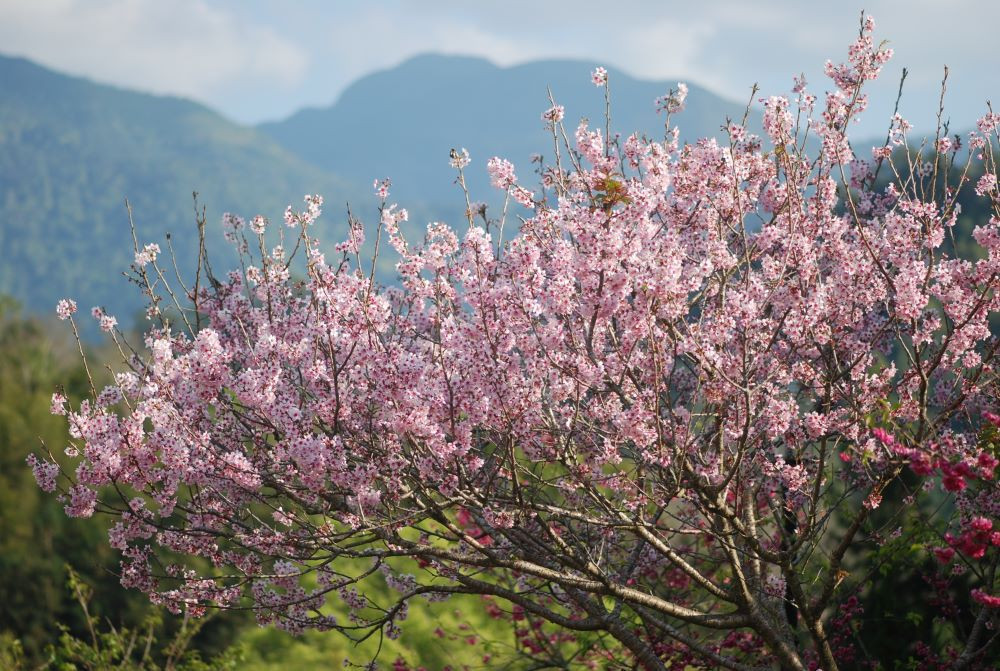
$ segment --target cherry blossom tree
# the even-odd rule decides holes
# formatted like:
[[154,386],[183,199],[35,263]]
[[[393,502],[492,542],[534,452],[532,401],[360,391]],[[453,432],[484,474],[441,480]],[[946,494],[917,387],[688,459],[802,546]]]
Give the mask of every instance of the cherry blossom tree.
[[[116,514],[109,542],[122,552],[121,582],[174,609],[252,607],[260,622],[290,629],[334,629],[353,637],[400,635],[410,601],[479,594],[499,621],[509,623],[525,655],[557,657],[572,640],[601,640],[602,664],[646,668],[851,669],[864,655],[855,624],[891,543],[913,547],[931,569],[957,623],[948,639],[913,649],[926,668],[986,668],[996,657],[996,625],[1000,622],[997,349],[989,321],[1000,305],[1000,206],[994,152],[1000,115],[988,113],[968,139],[950,137],[940,126],[929,152],[907,151],[908,124],[896,114],[884,147],[857,156],[846,131],[868,104],[863,85],[876,78],[892,52],[874,41],[868,17],[844,64],[826,66],[833,86],[821,102],[797,79],[792,98],[762,98],[765,137],[754,136],[745,119],[727,123],[725,140],[682,144],[670,118],[684,107],[683,85],[657,103],[666,116],[665,139],[613,136],[584,122],[568,134],[556,101],[541,116],[554,137],[549,161],[538,160],[542,187],[529,190],[501,157],[487,162],[493,183],[505,195],[502,215],[492,218],[464,189],[468,152],[451,152],[468,211],[459,228],[432,222],[419,244],[405,239],[407,212],[389,201],[389,182],[376,183],[380,218],[366,245],[364,227],[351,216],[348,239],[327,250],[311,234],[323,202],[317,195],[284,215],[288,242],[270,248],[269,222],[226,215],[224,223],[243,260],[240,270],[217,279],[204,257],[197,277],[185,285],[158,260],[159,246],[137,244],[133,276],[147,294],[154,326],[135,348],[102,309],[93,312],[123,355],[116,382],[76,406],[54,396],[53,412],[67,415],[73,470],[48,457],[31,460],[41,487],[62,492],[69,515]],[[976,257],[959,256],[953,237],[959,190],[978,173],[975,189],[994,214],[975,229]],[[396,286],[376,283],[375,257],[398,254]],[[387,602],[371,596],[372,584],[388,585],[395,597]],[[608,94],[608,74],[598,67],[592,81]],[[71,321],[77,305],[66,300],[58,315]]]

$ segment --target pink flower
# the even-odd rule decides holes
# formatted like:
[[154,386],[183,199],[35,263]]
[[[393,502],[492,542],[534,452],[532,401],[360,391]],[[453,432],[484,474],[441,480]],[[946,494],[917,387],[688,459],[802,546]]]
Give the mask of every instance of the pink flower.
[[987,531],[991,530],[993,525],[991,521],[984,517],[980,516],[975,518],[971,521],[970,526],[973,530],[978,531]]
[[955,550],[949,547],[939,548],[933,548],[933,552],[938,561],[944,564],[949,563],[953,558],[955,554]]
[[541,118],[550,125],[554,125],[560,122],[564,119],[564,107],[560,105],[555,105],[542,113]]
[[896,444],[895,438],[885,430],[881,428],[876,428],[872,430],[873,436],[880,442],[887,447],[891,447]]
[[807,85],[807,81],[805,77],[804,72],[794,78],[792,91],[797,94],[800,94],[805,91]]
[[261,215],[255,215],[251,221],[250,227],[253,232],[258,235],[263,235],[266,229],[267,223],[267,219]]
[[41,461],[33,454],[29,454],[26,460],[29,466],[32,468],[33,474],[40,489],[47,492],[55,491],[56,487],[56,479],[59,473],[59,469],[58,465],[54,463]]
[[60,320],[64,320],[69,319],[71,315],[77,311],[77,303],[71,299],[61,299],[57,304],[56,311],[57,315]]
[[656,99],[655,104],[657,113],[664,112],[671,115],[683,111],[687,95],[689,90],[687,84],[678,81],[676,89],[671,89],[667,94]]
[[607,86],[608,77],[607,70],[603,67],[600,66],[595,68],[591,75],[591,79],[593,84],[598,87]]
[[493,157],[487,162],[487,167],[491,180],[491,184],[495,187],[500,189],[507,190],[516,182],[517,178],[514,172],[514,167],[508,160],[497,157]]
[[990,595],[979,589],[975,589],[971,591],[971,598],[989,608],[1000,608],[1000,597]]
[[73,517],[90,518],[96,510],[97,494],[92,488],[77,484],[72,486],[69,491],[70,497],[70,501],[65,507],[66,515]]
[[873,159],[879,160],[883,160],[891,158],[892,151],[891,147],[884,146],[882,147],[874,147],[872,150],[872,155]]
[[982,175],[978,181],[975,188],[976,195],[985,196],[994,191],[997,185],[997,175],[990,173]]
[[450,160],[451,167],[458,169],[462,169],[469,165],[470,159],[468,151],[464,148],[459,151],[452,150],[452,154]]
[[863,504],[866,509],[872,510],[876,509],[880,506],[882,499],[882,495],[878,492],[871,492],[869,496],[865,500]]
[[155,261],[157,256],[161,251],[157,243],[152,243],[144,246],[143,250],[136,253],[134,261],[135,265],[141,268]]
[[979,476],[986,480],[991,480],[994,476],[994,472],[997,466],[1000,465],[1000,460],[983,450],[977,457],[976,464],[979,470]]
[[116,318],[107,314],[101,307],[93,307],[91,311],[93,317],[98,320],[101,330],[105,332],[110,332],[117,326],[117,322]]
[[[286,225],[291,228],[302,226],[307,226],[315,222],[322,213],[323,196],[317,195],[305,194],[304,201],[306,208],[304,211],[298,212],[294,211],[290,205],[286,209],[284,215],[284,221]],[[263,232],[263,228],[267,221],[262,218],[255,218],[251,225],[254,232],[259,234]],[[240,219],[240,225],[242,228],[242,219]],[[376,180],[376,188],[379,184]],[[384,188],[388,188],[387,182]]]
[[66,409],[67,397],[61,393],[57,392],[52,394],[50,408],[50,413],[54,415],[66,415]]

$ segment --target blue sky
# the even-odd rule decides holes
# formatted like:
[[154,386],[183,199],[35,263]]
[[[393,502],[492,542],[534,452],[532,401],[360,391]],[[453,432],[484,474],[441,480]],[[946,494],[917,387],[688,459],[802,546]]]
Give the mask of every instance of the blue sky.
[[967,129],[982,112],[986,98],[1000,99],[1000,72],[991,49],[1000,28],[1000,3],[989,0],[849,0],[821,3],[791,0],[612,1],[509,0],[502,2],[435,0],[296,1],[240,0],[0,0],[0,53],[24,56],[56,69],[144,91],[182,95],[208,104],[244,124],[280,118],[301,107],[329,105],[346,85],[364,74],[394,65],[417,53],[434,52],[480,55],[504,66],[554,56],[614,66],[643,79],[686,80],[733,99],[746,100],[752,83],[760,82],[763,94],[787,92],[793,75],[804,71],[815,93],[828,88],[821,69],[826,59],[840,60],[856,32],[862,5],[878,20],[878,36],[888,40],[897,53],[878,88],[873,90],[873,106],[857,131],[866,136],[884,131],[902,66],[910,69],[902,111],[922,130],[932,126],[943,66],[952,68],[946,104],[954,129]]

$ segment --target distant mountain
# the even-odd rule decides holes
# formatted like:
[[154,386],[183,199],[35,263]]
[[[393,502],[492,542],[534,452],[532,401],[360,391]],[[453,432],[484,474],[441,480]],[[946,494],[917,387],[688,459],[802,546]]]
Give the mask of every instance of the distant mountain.
[[158,242],[164,249],[164,232],[172,231],[182,270],[192,268],[196,254],[192,191],[198,191],[208,213],[209,228],[218,241],[221,212],[228,210],[246,215],[265,214],[279,223],[286,203],[301,204],[303,193],[324,193],[334,216],[324,217],[328,222],[344,221],[342,203],[359,192],[343,181],[297,157],[255,129],[238,126],[205,107],[183,99],[141,94],[59,74],[18,58],[0,57],[0,252],[0,292],[12,295],[33,311],[51,313],[59,297],[75,297],[83,310],[103,304],[127,326],[140,306],[137,291],[120,276],[133,258],[124,198],[130,199],[143,242]]
[[[344,205],[348,201],[363,220],[372,220],[371,179],[390,176],[393,180],[392,198],[411,210],[414,233],[431,218],[458,221],[464,208],[448,160],[449,148],[467,147],[473,156],[468,178],[475,199],[496,202],[498,195],[489,187],[484,163],[493,154],[513,160],[524,183],[536,184],[528,157],[533,153],[551,154],[551,140],[539,117],[549,107],[547,87],[564,107],[570,133],[582,115],[603,128],[604,95],[590,83],[591,63],[548,60],[505,69],[478,58],[425,55],[363,78],[347,88],[333,107],[301,111],[284,121],[249,129],[231,122],[204,106],[179,98],[142,94],[60,74],[19,58],[0,57],[0,292],[12,295],[34,312],[50,313],[59,297],[74,297],[83,309],[102,304],[128,326],[141,307],[138,292],[120,276],[133,259],[124,198],[131,201],[142,242],[163,242],[165,232],[172,232],[182,273],[190,272],[196,257],[191,192],[198,191],[207,210],[214,255],[225,249],[218,221],[225,210],[249,216],[260,212],[279,222],[286,203],[300,203],[304,193],[322,193],[328,203],[319,236],[332,243],[343,237]],[[611,69],[613,130],[663,136],[662,118],[655,114],[653,101],[677,83],[640,81]],[[717,134],[726,117],[741,118],[745,107],[691,85],[686,109],[677,119],[685,139]],[[380,265],[381,279],[392,281],[391,261]],[[751,125],[759,126],[759,113],[751,111]]]
[[[592,126],[604,128],[604,96],[590,81],[591,63],[564,60],[540,61],[505,69],[479,58],[423,54],[396,67],[364,77],[347,88],[330,108],[302,110],[285,120],[258,127],[294,153],[335,173],[369,179],[392,177],[395,199],[420,198],[435,202],[456,202],[459,197],[448,161],[449,149],[467,147],[472,157],[469,182],[475,199],[489,199],[485,161],[495,154],[513,161],[526,185],[538,183],[531,173],[530,154],[552,155],[552,139],[539,116],[549,105],[547,89],[551,88],[555,101],[565,107],[567,129],[571,135],[581,117],[588,117]],[[641,81],[610,68],[612,130],[627,135],[637,130],[655,138],[663,135],[663,118],[655,113],[654,101],[677,83]],[[725,100],[691,83],[686,110],[675,118],[685,140],[718,135],[727,117],[741,120],[746,104]],[[759,129],[759,112],[751,110],[751,126]]]

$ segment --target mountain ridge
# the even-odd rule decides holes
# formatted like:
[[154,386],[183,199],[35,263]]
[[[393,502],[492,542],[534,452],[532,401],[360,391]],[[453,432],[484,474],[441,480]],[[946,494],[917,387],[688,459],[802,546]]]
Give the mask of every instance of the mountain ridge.
[[285,205],[301,203],[302,193],[319,192],[336,201],[358,189],[286,151],[253,128],[236,125],[207,107],[183,98],[138,93],[61,74],[22,58],[0,57],[0,245],[6,260],[0,267],[0,291],[14,296],[33,311],[46,312],[63,296],[76,298],[82,306],[103,305],[127,321],[141,306],[138,291],[126,285],[120,274],[132,261],[132,244],[124,198],[130,199],[142,242],[158,242],[165,251],[164,234],[172,231],[182,272],[191,270],[197,244],[191,195],[196,190],[207,209],[213,246],[222,247],[219,219],[226,209],[250,216],[259,212],[279,222]]
[[[489,186],[485,163],[494,154],[513,160],[525,185],[536,183],[530,153],[551,151],[552,140],[539,116],[549,105],[548,88],[565,108],[569,131],[582,115],[603,129],[604,95],[590,81],[591,65],[575,59],[552,59],[502,67],[480,57],[422,54],[353,82],[331,106],[303,109],[282,121],[248,127],[230,120],[205,105],[182,97],[141,92],[55,71],[24,58],[0,55],[0,244],[6,262],[0,266],[0,292],[12,295],[34,312],[49,313],[59,298],[74,297],[82,308],[102,304],[126,325],[141,307],[139,292],[120,276],[133,260],[125,197],[130,200],[142,242],[158,242],[165,251],[164,234],[172,231],[182,274],[192,271],[196,247],[191,195],[196,190],[207,209],[213,254],[225,249],[218,220],[226,210],[248,217],[261,212],[278,224],[286,204],[299,204],[303,193],[323,193],[328,207],[316,234],[331,245],[344,236],[341,204],[350,201],[363,220],[371,221],[375,206],[370,185],[374,178],[393,177],[392,199],[411,211],[411,231],[417,236],[427,220],[460,221],[465,207],[447,158],[450,148],[468,147],[474,161],[465,174],[475,199],[496,203],[502,196]],[[675,83],[642,81],[609,67],[613,129],[663,135],[662,118],[655,114],[653,101]],[[726,117],[741,118],[747,105],[726,101],[691,83],[686,110],[676,118],[686,139],[718,134]],[[759,125],[759,112],[750,109],[751,126]],[[384,266],[382,279],[391,279],[391,267]]]
[[[337,174],[365,174],[368,179],[392,177],[399,197],[422,197],[433,202],[445,200],[454,177],[446,159],[451,148],[468,147],[474,162],[466,177],[477,198],[490,195],[484,164],[491,155],[499,155],[514,162],[523,178],[530,174],[529,154],[551,148],[551,139],[539,116],[549,106],[548,89],[566,111],[567,127],[572,128],[581,117],[589,118],[592,124],[604,128],[604,94],[590,82],[590,65],[579,59],[549,59],[503,67],[479,57],[421,53],[392,68],[371,73],[346,87],[331,105],[302,109],[280,121],[263,123],[256,127],[296,154]],[[663,119],[655,114],[654,101],[677,83],[636,79],[616,69],[608,67],[611,93],[612,128],[626,135],[637,130],[653,137],[663,135]],[[742,118],[747,105],[726,100],[695,84],[690,84],[686,110],[675,118],[684,140],[693,140],[705,136],[719,136],[726,118]],[[760,125],[760,111],[751,107],[749,114],[750,127],[756,131]]]

